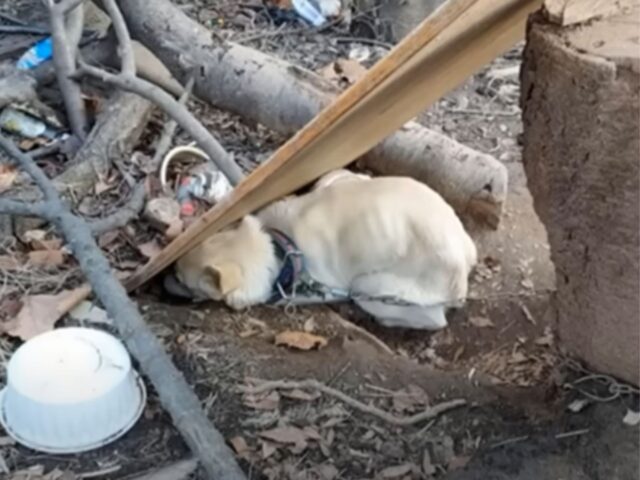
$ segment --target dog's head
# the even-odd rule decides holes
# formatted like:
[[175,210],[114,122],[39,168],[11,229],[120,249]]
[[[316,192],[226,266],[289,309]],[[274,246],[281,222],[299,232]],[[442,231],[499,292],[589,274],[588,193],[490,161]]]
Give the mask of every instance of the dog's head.
[[262,231],[261,224],[255,217],[247,216],[240,223],[213,235],[177,261],[175,267],[176,278],[192,295],[193,299],[203,299],[222,300],[234,308],[238,308],[262,301],[270,292],[271,287],[267,273],[274,269],[275,261],[270,237]]

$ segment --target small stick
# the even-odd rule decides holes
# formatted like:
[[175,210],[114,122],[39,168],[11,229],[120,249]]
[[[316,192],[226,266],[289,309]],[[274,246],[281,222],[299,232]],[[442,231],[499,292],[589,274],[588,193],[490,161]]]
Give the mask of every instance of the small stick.
[[511,438],[510,438],[492,445],[491,445],[490,449],[495,449],[501,447],[528,440],[529,439],[529,435],[525,435],[517,437]]
[[[151,165],[156,172],[161,164],[163,158],[169,150],[178,124],[175,119],[171,118],[164,126],[161,136],[158,142],[154,156],[151,162]],[[191,93],[195,82],[195,76],[191,75],[186,83],[184,91],[177,102],[184,106],[186,104]]]
[[[57,3],[53,0],[45,0],[49,12],[53,47],[53,61],[59,86],[61,91],[72,132],[79,140],[84,140],[88,132],[88,126],[85,106],[82,98],[80,86],[72,77],[76,69],[75,59],[82,29],[83,17],[84,19],[82,2],[77,0],[72,2],[64,1]],[[68,29],[65,25],[65,15],[69,10]],[[75,40],[75,44],[70,43]]]
[[356,409],[360,411],[377,417],[392,425],[401,426],[410,426],[428,420],[432,419],[448,411],[468,404],[465,399],[455,399],[439,403],[435,405],[428,407],[422,412],[409,416],[397,416],[371,405],[367,405],[338,390],[328,386],[314,379],[307,379],[302,381],[292,381],[286,380],[266,381],[257,386],[245,387],[241,387],[241,391],[251,394],[259,394],[270,390],[281,389],[291,390],[296,389],[314,389],[338,399]]
[[580,429],[561,433],[555,435],[556,440],[557,439],[563,439],[578,436],[583,435],[589,432],[590,431],[589,427],[584,429]]
[[96,236],[112,230],[126,226],[132,219],[137,217],[144,206],[145,192],[144,184],[140,183],[134,187],[129,201],[116,212],[103,218],[95,220],[89,223],[92,233]]

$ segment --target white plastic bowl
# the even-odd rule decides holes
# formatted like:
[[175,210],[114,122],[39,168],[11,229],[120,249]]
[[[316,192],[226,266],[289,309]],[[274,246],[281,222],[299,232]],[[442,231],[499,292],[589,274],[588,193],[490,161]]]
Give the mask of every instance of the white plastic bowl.
[[144,409],[146,394],[143,382],[131,366],[131,360],[122,343],[111,335],[96,329],[71,327],[58,329],[37,336],[23,344],[10,359],[7,371],[7,385],[0,393],[0,421],[8,434],[19,443],[32,449],[49,453],[76,453],[91,450],[108,444],[126,433],[136,422]]

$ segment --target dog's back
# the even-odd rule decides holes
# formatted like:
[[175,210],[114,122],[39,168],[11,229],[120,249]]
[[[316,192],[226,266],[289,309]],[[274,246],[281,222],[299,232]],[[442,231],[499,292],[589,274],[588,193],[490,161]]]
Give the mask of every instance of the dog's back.
[[465,298],[467,291],[467,276],[476,259],[475,246],[452,209],[438,194],[423,184],[406,177],[382,177],[364,181],[338,182],[300,197],[296,197],[274,204],[259,215],[266,226],[279,228],[292,237],[300,249],[304,252],[311,275],[319,281],[333,287],[359,290],[369,295],[395,295],[407,301],[423,303],[435,303]]

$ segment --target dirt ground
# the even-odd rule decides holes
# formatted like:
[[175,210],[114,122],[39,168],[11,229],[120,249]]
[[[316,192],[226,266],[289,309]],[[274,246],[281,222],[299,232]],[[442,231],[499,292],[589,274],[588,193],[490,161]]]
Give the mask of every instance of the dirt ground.
[[[450,316],[450,328],[434,333],[383,329],[350,305],[286,310],[264,307],[236,314],[217,304],[189,305],[166,296],[156,284],[137,299],[147,320],[201,399],[208,415],[234,448],[249,478],[305,480],[359,479],[538,480],[632,480],[638,478],[638,427],[622,422],[629,408],[637,412],[639,399],[612,378],[593,375],[563,355],[554,338],[553,290],[555,280],[544,229],[534,214],[520,160],[519,136],[521,132],[517,67],[520,59],[520,46],[504,55],[420,116],[419,121],[481,151],[492,154],[510,169],[510,193],[504,218],[497,232],[486,232],[468,224],[478,244],[481,261],[473,275],[470,298],[465,307]],[[347,58],[357,50],[368,67],[389,50],[384,41],[359,36],[339,25],[314,33],[302,24],[276,21],[252,2],[180,1],[186,13],[230,39],[273,54],[316,71],[339,58]],[[17,445],[0,432],[0,479],[31,478],[15,474],[31,468],[69,473],[51,478],[133,478],[190,456],[148,382],[149,402],[142,419],[125,437],[102,449],[81,455],[59,456],[40,454]],[[244,123],[235,116],[191,102],[191,108],[247,170],[266,158],[284,140],[263,127]],[[363,403],[359,409],[332,395],[302,388],[274,389],[252,396],[242,389],[265,381],[314,379]],[[371,406],[404,418],[451,399],[463,399],[467,403],[434,418],[400,427],[371,413]],[[323,348],[301,351],[275,345],[277,334],[289,330],[309,332],[328,342]],[[159,114],[140,150],[149,153],[163,119]],[[23,15],[28,1],[9,2],[0,9]],[[354,23],[371,21],[372,12],[356,12]],[[2,339],[5,359],[18,343]],[[120,255],[110,248],[111,260]],[[198,470],[190,478],[204,478]],[[100,206],[87,204],[87,212]]]

